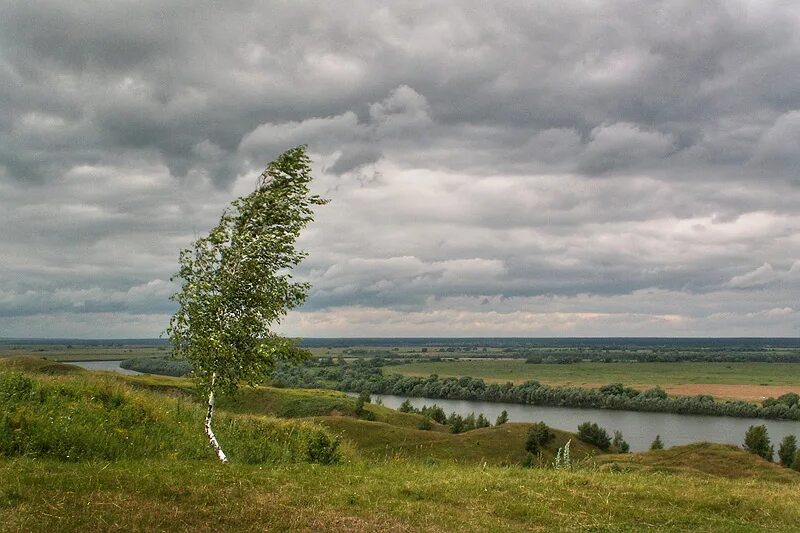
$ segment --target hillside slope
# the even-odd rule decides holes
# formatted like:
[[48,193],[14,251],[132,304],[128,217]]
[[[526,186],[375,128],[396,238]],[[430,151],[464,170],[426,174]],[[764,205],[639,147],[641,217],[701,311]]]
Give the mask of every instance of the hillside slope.
[[683,473],[738,479],[760,479],[786,483],[800,483],[800,472],[769,462],[758,456],[731,445],[708,443],[696,443],[662,450],[631,454],[597,456],[596,461],[604,469],[615,471],[649,471]]
[[[529,425],[513,423],[459,434],[415,429],[418,415],[399,413],[377,405],[366,406],[376,421],[355,418],[353,399],[339,393],[255,388],[229,402],[217,423],[220,439],[229,451],[233,463],[220,466],[201,434],[203,407],[193,401],[189,381],[140,376],[132,378],[79,370],[68,370],[46,362],[18,361],[0,365],[0,531],[256,531],[273,530],[338,531],[609,531],[787,532],[799,530],[800,508],[796,504],[800,475],[770,464],[735,447],[700,444],[641,454],[596,455],[572,469],[506,467],[524,458],[524,439]],[[568,433],[556,431],[556,439],[542,456],[549,463],[554,449],[572,438],[573,459],[594,451]],[[354,447],[337,448],[332,432],[343,436]]]

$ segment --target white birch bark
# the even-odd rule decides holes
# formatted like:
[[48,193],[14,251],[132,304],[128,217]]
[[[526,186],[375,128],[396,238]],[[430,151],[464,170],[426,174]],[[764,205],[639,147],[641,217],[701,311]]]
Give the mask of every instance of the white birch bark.
[[215,390],[214,390],[216,378],[216,373],[212,374],[212,378],[207,407],[207,414],[205,420],[205,431],[214,450],[219,460],[223,463],[227,463],[227,457],[219,444],[212,429],[211,424],[215,406]]

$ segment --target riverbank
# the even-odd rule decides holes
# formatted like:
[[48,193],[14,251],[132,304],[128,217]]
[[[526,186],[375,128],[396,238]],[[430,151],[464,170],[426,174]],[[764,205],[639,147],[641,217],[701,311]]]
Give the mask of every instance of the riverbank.
[[616,430],[621,431],[634,452],[647,451],[657,434],[669,447],[701,442],[707,442],[740,446],[750,425],[765,425],[773,442],[779,442],[787,435],[800,435],[800,422],[731,417],[639,412],[602,409],[538,406],[512,403],[424,398],[389,395],[373,395],[374,401],[379,401],[388,407],[397,409],[406,399],[417,409],[435,404],[439,406],[448,414],[452,412],[464,416],[470,413],[482,413],[492,421],[503,411],[507,412],[509,421],[529,423],[543,421],[552,427],[574,432],[578,425],[586,421],[596,422],[611,434]]

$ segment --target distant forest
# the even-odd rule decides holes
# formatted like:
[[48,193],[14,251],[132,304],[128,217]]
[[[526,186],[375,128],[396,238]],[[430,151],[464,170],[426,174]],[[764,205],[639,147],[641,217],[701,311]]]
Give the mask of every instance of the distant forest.
[[[601,349],[608,348],[651,348],[662,347],[734,349],[800,348],[800,338],[782,337],[775,338],[757,337],[729,338],[681,338],[659,337],[583,337],[561,338],[509,337],[451,337],[381,338],[372,337],[368,338],[305,338],[300,341],[301,346],[308,348],[342,348],[355,346],[372,347],[396,346],[401,347],[478,347],[511,348],[538,347],[583,348]],[[98,339],[40,338],[34,339],[0,338],[0,345],[55,345],[70,344],[74,346],[163,346],[168,345],[168,340],[159,338],[141,339]]]

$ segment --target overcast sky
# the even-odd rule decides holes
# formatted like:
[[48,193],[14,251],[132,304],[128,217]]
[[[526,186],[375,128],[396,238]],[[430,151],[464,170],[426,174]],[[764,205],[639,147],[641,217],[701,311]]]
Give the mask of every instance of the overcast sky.
[[164,330],[174,309],[170,299],[179,250],[210,229],[230,200],[251,191],[263,166],[285,148],[307,142],[315,163],[317,192],[331,199],[301,239],[309,255],[299,274],[313,284],[306,306],[290,314],[279,329],[285,334],[311,336],[800,336],[800,4],[792,1],[430,2],[74,1],[0,1],[0,337],[154,337]]

